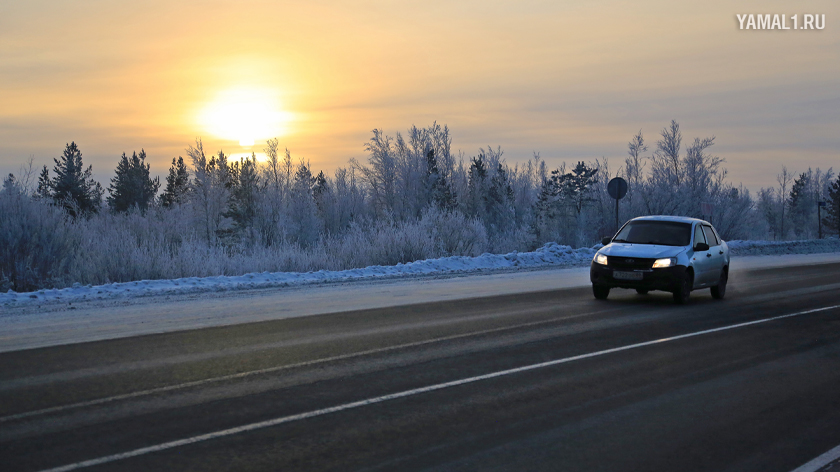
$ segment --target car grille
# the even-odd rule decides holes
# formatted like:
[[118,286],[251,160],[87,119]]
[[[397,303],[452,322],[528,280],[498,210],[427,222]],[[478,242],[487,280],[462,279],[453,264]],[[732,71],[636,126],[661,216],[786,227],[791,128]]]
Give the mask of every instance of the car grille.
[[612,256],[608,256],[608,266],[615,269],[651,269],[652,266],[655,259],[643,258],[635,258]]

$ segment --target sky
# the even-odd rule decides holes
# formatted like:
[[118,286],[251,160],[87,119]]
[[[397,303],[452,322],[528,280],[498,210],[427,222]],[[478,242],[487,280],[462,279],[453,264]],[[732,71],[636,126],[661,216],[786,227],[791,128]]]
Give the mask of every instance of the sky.
[[[185,149],[201,137],[206,149],[235,155],[262,151],[268,138],[275,137],[293,156],[329,173],[353,158],[366,161],[364,146],[377,128],[390,135],[437,122],[450,126],[453,149],[472,157],[483,147],[500,145],[509,164],[527,161],[536,151],[550,166],[606,158],[614,170],[622,165],[630,138],[641,129],[652,151],[660,131],[673,119],[680,123],[685,144],[696,137],[716,136],[712,153],[724,159],[730,181],[753,190],[774,185],[783,165],[794,173],[817,167],[840,171],[840,1],[807,1],[533,1],[222,1],[0,0],[0,173],[18,173],[31,157],[35,167],[51,166],[69,141],[76,141],[98,181],[107,186],[121,154],[145,149],[154,175],[165,175],[173,156],[186,156]],[[823,30],[740,30],[737,14],[768,14],[796,15],[826,15]]]

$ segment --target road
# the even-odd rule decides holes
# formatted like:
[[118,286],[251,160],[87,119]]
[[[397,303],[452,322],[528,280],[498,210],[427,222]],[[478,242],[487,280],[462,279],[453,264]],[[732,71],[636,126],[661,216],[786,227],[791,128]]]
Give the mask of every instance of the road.
[[694,293],[688,306],[674,306],[670,294],[613,290],[608,301],[596,301],[585,287],[370,309],[122,338],[0,353],[0,462],[4,471],[58,469],[113,470],[499,470],[638,471],[643,470],[790,471],[840,444],[840,263],[734,272],[725,301],[714,301],[706,290]]

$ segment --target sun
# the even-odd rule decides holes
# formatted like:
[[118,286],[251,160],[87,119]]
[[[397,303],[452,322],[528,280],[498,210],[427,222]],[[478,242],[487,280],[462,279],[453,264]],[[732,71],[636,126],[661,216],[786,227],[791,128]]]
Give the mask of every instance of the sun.
[[270,89],[251,88],[243,87],[229,89],[219,92],[214,99],[205,106],[199,113],[199,123],[206,131],[219,138],[239,141],[241,147],[252,147],[256,141],[265,140],[285,134],[292,115],[282,109],[278,97],[278,93]]

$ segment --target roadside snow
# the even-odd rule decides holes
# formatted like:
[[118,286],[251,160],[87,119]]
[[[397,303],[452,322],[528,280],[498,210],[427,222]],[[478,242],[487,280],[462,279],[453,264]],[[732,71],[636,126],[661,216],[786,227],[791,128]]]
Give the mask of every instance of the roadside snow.
[[[481,270],[397,277],[363,278],[334,283],[312,283],[253,290],[216,291],[143,297],[125,296],[100,300],[90,299],[78,302],[29,303],[0,306],[0,352],[211,327],[415,304],[576,288],[586,289],[590,286],[588,260],[584,265],[576,267],[543,266],[485,271]],[[732,281],[738,280],[743,273],[750,270],[840,262],[840,251],[819,254],[744,256],[732,258]]]
[[732,256],[759,255],[800,254],[808,254],[840,252],[840,239],[835,238],[833,239],[790,241],[747,241],[743,240],[727,241]]
[[11,306],[59,301],[68,302],[168,294],[182,294],[199,292],[282,287],[319,283],[348,281],[353,280],[451,273],[467,273],[481,270],[526,267],[557,266],[581,266],[589,263],[600,245],[590,248],[575,249],[553,243],[549,243],[533,252],[514,252],[502,255],[486,253],[476,257],[456,256],[425,260],[391,266],[371,266],[364,268],[339,271],[322,271],[301,273],[279,272],[251,273],[239,276],[195,277],[159,280],[148,280],[92,286],[75,285],[64,289],[52,289],[21,293],[10,291],[0,295],[0,305]]
[[[513,252],[502,255],[486,253],[477,257],[454,256],[413,262],[394,266],[372,266],[360,269],[298,273],[277,272],[251,273],[239,276],[192,277],[179,279],[149,280],[93,286],[82,286],[78,284],[68,288],[43,290],[21,293],[10,291],[0,295],[0,307],[17,307],[55,303],[67,303],[98,300],[109,300],[162,295],[171,295],[294,286],[387,278],[399,278],[425,275],[466,274],[480,271],[519,268],[562,267],[576,267],[587,266],[601,245],[576,249],[554,243],[549,243],[533,252]],[[840,239],[780,242],[764,241],[728,241],[733,256],[746,255],[812,254],[817,253],[840,252]]]

